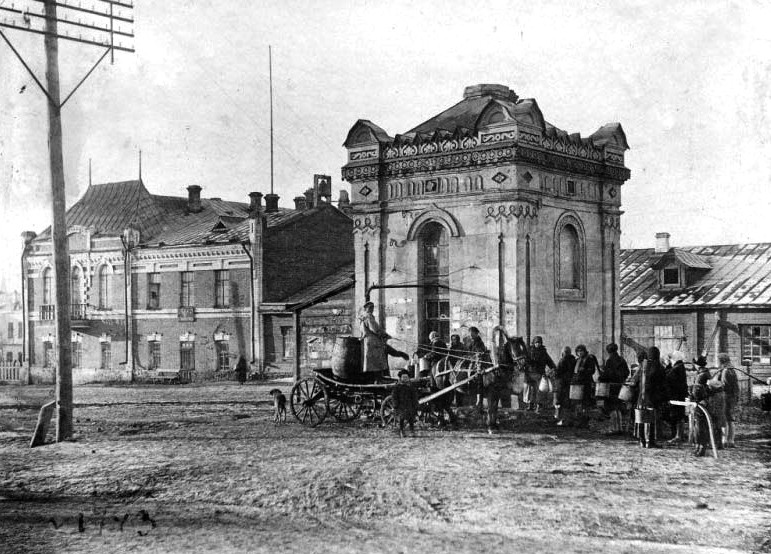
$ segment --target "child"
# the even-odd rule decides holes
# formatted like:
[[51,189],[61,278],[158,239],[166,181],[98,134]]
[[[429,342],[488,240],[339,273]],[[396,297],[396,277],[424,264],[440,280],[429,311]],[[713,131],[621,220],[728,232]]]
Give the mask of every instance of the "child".
[[398,374],[399,382],[394,388],[392,393],[394,412],[395,417],[399,425],[400,436],[404,438],[404,424],[408,423],[411,435],[414,436],[414,424],[418,408],[418,395],[417,391],[410,382],[409,372],[403,368]]

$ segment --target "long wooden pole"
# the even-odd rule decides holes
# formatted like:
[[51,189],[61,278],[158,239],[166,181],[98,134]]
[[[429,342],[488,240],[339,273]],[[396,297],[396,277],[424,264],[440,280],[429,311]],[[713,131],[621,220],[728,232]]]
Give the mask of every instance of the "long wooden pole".
[[63,169],[62,128],[61,118],[56,9],[56,0],[45,0],[46,28],[45,44],[47,89],[49,94],[48,108],[49,128],[49,154],[52,200],[52,224],[51,228],[53,251],[55,287],[56,291],[56,333],[58,344],[58,359],[56,377],[56,442],[71,439],[73,431],[73,408],[70,309],[69,262],[65,215],[65,185]]

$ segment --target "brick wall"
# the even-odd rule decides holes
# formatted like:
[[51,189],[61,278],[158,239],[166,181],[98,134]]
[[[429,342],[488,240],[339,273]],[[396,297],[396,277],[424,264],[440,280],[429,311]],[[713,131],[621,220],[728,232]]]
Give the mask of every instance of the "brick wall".
[[265,290],[264,301],[279,301],[296,292],[345,265],[354,261],[354,248],[352,236],[352,221],[346,216],[331,206],[317,210],[295,222],[273,229],[268,229],[264,246]]

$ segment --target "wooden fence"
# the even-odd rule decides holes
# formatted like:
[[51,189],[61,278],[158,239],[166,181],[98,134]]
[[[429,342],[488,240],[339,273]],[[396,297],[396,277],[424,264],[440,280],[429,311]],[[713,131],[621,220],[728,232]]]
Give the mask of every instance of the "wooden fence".
[[21,381],[21,373],[22,367],[18,365],[0,363],[0,380],[5,382],[10,381]]

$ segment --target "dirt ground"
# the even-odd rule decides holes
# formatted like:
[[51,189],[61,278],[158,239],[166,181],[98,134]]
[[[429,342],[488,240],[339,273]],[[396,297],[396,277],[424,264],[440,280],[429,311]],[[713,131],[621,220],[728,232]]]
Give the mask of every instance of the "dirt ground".
[[[771,552],[771,419],[761,412],[750,413],[738,427],[738,448],[720,452],[720,459],[693,458],[685,445],[645,451],[626,438],[605,437],[606,421],[593,421],[589,429],[559,428],[549,414],[511,413],[503,423],[502,433],[491,436],[470,418],[456,432],[420,425],[415,438],[402,439],[373,421],[327,422],[316,428],[303,427],[290,417],[286,424],[274,425],[267,391],[275,385],[220,383],[211,385],[165,386],[80,386],[75,389],[76,440],[28,449],[38,411],[16,408],[9,400],[38,406],[48,399],[52,387],[0,387],[0,552],[301,552],[306,553],[491,552]],[[278,385],[288,394],[290,384]]]

